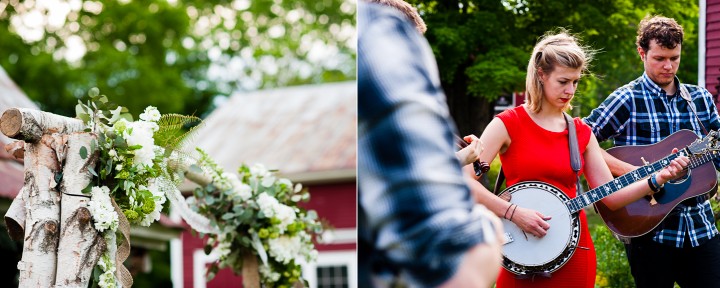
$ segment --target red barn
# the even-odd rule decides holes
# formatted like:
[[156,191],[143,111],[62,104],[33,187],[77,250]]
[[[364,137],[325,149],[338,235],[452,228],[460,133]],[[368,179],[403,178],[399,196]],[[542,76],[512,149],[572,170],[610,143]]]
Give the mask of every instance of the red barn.
[[[334,228],[329,243],[318,244],[319,255],[317,263],[304,265],[303,274],[312,287],[356,287],[356,160],[357,94],[356,81],[342,83],[302,86],[235,94],[224,102],[206,119],[196,135],[196,145],[204,150],[228,172],[235,171],[243,163],[252,164],[261,163],[270,169],[278,169],[283,176],[310,189],[311,198],[306,208],[316,210],[321,218],[327,219]],[[223,270],[211,281],[206,283],[205,270],[207,264],[215,260],[203,252],[203,242],[188,231],[183,232],[181,240],[171,242],[171,253],[174,287],[239,287],[241,279],[228,269]],[[188,194],[192,188],[184,188]]]
[[700,8],[699,31],[699,53],[698,70],[699,85],[705,87],[712,95],[716,96],[715,100],[717,106],[717,100],[720,71],[720,1],[716,0],[701,0],[699,3]]

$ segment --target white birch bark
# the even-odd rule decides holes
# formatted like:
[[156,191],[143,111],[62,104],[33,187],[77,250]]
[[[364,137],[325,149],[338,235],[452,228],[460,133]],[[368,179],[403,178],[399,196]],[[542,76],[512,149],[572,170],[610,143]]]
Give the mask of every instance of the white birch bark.
[[[91,151],[91,141],[97,137],[93,134],[86,133],[74,133],[67,135],[67,156],[63,170],[63,177],[60,184],[61,200],[60,224],[61,230],[57,256],[59,265],[57,267],[56,287],[87,287],[94,267],[107,247],[103,238],[94,227],[90,212],[87,207],[90,197],[81,192],[92,180],[92,176],[89,172],[88,167],[95,167],[98,155],[98,151]],[[89,152],[84,160],[79,152],[82,146]]]
[[22,258],[18,265],[18,269],[20,273],[19,287],[52,287],[55,281],[56,259],[59,231],[60,197],[56,187],[55,176],[60,170],[60,164],[55,150],[59,137],[50,135],[43,135],[40,141],[36,143],[26,143],[25,164],[25,190],[26,215],[24,244]]
[[0,118],[0,131],[8,137],[29,142],[36,142],[41,139],[43,134],[58,133],[62,134],[83,131],[86,127],[81,120],[62,116],[33,109],[19,108],[10,108],[5,111]]
[[10,236],[12,240],[18,241],[22,241],[24,237],[24,232],[26,216],[25,201],[24,202],[25,186],[19,192],[6,213],[4,217],[7,229]]

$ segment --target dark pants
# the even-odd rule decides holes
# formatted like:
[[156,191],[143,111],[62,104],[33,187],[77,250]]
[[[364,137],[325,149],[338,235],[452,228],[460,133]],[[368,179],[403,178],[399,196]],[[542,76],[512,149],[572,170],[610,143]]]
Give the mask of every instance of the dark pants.
[[709,241],[697,247],[691,247],[687,238],[685,240],[685,247],[679,248],[654,242],[651,236],[647,235],[642,237],[633,238],[630,244],[625,245],[627,255],[636,287],[641,288],[672,288],[676,281],[683,288],[703,287],[720,287],[720,237],[716,236]]

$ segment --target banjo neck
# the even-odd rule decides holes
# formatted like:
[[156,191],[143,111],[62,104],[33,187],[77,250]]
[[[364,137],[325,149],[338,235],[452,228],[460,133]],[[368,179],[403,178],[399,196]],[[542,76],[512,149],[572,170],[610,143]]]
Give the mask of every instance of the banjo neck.
[[690,163],[686,169],[692,169],[710,161],[715,157],[711,154],[705,153],[697,155],[692,155],[689,151],[687,147],[677,152],[669,155],[659,160],[622,175],[604,184],[565,202],[565,204],[571,213],[577,212],[585,207],[594,203],[629,185],[657,172],[669,165],[672,160],[682,155],[690,155]]

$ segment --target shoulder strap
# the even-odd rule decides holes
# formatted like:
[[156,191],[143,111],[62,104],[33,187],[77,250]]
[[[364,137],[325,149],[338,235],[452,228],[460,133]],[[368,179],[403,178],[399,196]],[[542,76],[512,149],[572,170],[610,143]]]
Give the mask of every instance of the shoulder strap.
[[567,113],[563,112],[568,128],[569,149],[570,153],[570,161],[572,170],[575,172],[577,180],[576,181],[576,193],[580,193],[582,191],[582,187],[580,179],[580,172],[582,162],[581,162],[577,137],[577,133],[574,122],[573,118],[569,115]]
[[571,116],[566,113],[563,113],[565,117],[567,123],[568,129],[569,147],[570,153],[571,166],[574,172],[578,173],[581,168],[581,162],[579,152],[577,136],[575,125],[573,120]]
[[685,100],[686,100],[690,109],[693,113],[698,123],[703,131],[704,135],[707,135],[708,133],[702,122],[699,118],[695,109],[695,106],[692,100],[689,92],[685,86],[681,83],[679,83],[680,96]]

